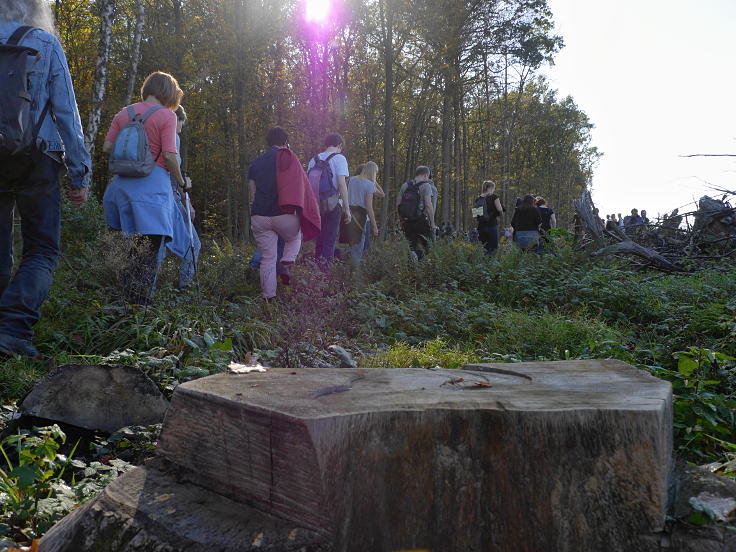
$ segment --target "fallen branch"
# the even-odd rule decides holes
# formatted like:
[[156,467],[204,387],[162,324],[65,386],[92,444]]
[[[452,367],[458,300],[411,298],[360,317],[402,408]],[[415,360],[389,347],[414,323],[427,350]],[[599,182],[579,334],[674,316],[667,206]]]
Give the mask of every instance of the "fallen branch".
[[642,246],[631,240],[625,240],[602,248],[592,254],[592,256],[598,256],[623,253],[636,255],[649,261],[657,267],[670,272],[686,272],[685,269],[673,263],[660,254],[653,250]]

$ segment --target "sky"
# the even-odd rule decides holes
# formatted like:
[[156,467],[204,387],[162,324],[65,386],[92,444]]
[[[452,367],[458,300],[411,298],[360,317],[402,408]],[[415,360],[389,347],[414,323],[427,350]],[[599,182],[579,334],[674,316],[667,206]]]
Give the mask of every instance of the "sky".
[[593,180],[593,199],[602,214],[617,213],[628,214],[632,208],[645,209],[650,217],[679,208],[681,212],[694,210],[696,200],[704,194],[723,195],[708,189],[709,185],[736,191],[736,158],[681,158],[682,154],[705,153],[736,153],[736,0],[547,0],[553,13],[557,32],[563,36],[566,46],[558,55],[554,66],[545,70],[552,87],[558,89],[561,97],[571,95],[595,126],[592,132],[593,144],[604,153],[595,170]]

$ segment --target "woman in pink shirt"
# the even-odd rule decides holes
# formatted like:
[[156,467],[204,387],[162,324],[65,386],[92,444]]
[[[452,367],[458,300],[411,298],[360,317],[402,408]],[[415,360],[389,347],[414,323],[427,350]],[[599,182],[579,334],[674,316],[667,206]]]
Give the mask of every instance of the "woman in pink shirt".
[[141,90],[143,101],[124,108],[115,116],[105,139],[103,152],[112,153],[118,133],[131,121],[131,109],[135,116],[143,119],[150,150],[155,165],[150,175],[142,177],[130,177],[115,175],[104,194],[103,203],[106,220],[110,227],[127,235],[143,236],[144,244],[139,246],[124,279],[126,298],[133,304],[147,304],[152,297],[159,265],[158,259],[160,250],[173,236],[176,205],[171,186],[171,177],[184,188],[185,181],[181,173],[178,161],[176,140],[177,118],[174,112],[179,105],[183,94],[174,76],[156,71],[147,77]]

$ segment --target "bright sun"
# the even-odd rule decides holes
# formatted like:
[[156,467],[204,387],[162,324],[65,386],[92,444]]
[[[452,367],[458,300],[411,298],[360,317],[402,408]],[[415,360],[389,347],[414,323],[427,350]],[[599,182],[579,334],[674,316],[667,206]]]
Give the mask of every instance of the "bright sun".
[[329,15],[330,7],[330,0],[306,0],[306,21],[313,23],[322,23],[326,21]]

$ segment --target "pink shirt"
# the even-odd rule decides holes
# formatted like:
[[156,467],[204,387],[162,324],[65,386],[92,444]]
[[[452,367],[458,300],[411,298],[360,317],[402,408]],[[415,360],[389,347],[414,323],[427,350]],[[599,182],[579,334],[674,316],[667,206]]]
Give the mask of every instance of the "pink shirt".
[[[152,156],[157,159],[156,164],[168,171],[162,152],[177,153],[176,140],[176,134],[177,118],[175,113],[167,108],[163,108],[153,113],[144,124],[148,138]],[[105,141],[113,143],[121,130],[131,121],[125,108],[115,115],[105,139]],[[154,104],[143,102],[133,104],[135,114],[144,115]]]

